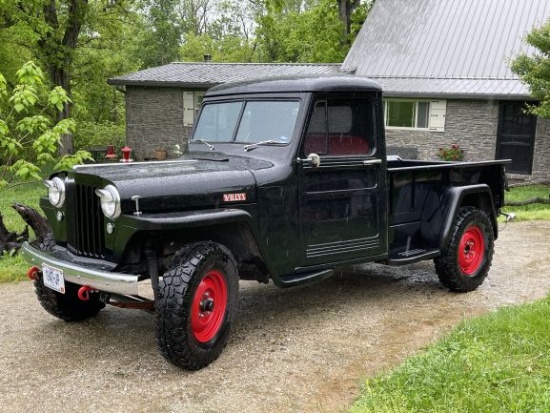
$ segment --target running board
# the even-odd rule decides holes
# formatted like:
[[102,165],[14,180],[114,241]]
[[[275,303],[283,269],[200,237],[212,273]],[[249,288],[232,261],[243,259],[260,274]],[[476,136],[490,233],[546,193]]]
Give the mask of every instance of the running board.
[[333,274],[334,270],[332,269],[325,270],[303,273],[294,274],[286,276],[280,277],[279,280],[281,284],[281,287],[290,287],[295,286],[309,282],[313,280],[319,280],[327,278]]
[[434,258],[440,255],[440,250],[438,249],[431,250],[419,249],[412,249],[410,250],[404,251],[391,255],[388,260],[388,265],[404,265],[420,261]]

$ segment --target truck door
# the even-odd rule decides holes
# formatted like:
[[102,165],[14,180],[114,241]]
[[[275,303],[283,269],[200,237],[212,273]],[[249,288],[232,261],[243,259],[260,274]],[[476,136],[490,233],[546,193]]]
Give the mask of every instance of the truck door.
[[[375,146],[379,139],[376,135],[382,126],[377,127],[375,100],[364,98],[330,98],[316,101],[310,114],[301,148],[301,156],[311,160],[301,164],[300,181],[300,212],[303,253],[303,266],[309,266],[331,262],[380,257],[387,252],[387,212],[385,171],[386,167],[385,153]],[[318,154],[319,165],[313,161]]]

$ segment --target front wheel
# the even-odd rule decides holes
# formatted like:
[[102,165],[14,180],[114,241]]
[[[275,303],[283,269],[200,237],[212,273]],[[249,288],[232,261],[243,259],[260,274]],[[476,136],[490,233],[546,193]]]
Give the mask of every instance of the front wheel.
[[180,367],[190,370],[197,370],[208,365],[218,357],[228,341],[231,325],[235,317],[238,301],[238,279],[235,261],[230,251],[221,245],[211,242],[203,242],[185,247],[174,256],[168,270],[159,283],[158,298],[156,305],[156,325],[157,343],[162,354],[167,360]]
[[474,291],[485,279],[491,266],[494,249],[494,234],[492,225],[486,213],[479,209],[472,207],[463,207],[459,211],[453,226],[449,243],[440,257],[434,259],[436,272],[442,284],[453,291],[462,292]]

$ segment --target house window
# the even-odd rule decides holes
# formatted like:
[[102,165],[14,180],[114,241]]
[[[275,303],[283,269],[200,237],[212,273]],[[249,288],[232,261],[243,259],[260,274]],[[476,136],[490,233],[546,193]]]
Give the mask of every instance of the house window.
[[204,91],[183,91],[183,120],[184,126],[188,127],[192,127],[196,118],[204,97],[205,93]]
[[404,128],[421,129],[433,131],[443,132],[445,124],[446,100],[433,101],[419,100],[389,99],[385,101],[385,125],[389,128]]

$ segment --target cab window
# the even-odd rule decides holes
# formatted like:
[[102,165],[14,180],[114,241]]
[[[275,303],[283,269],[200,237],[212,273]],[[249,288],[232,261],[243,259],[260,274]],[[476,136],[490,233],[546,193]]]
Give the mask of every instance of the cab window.
[[330,99],[317,101],[311,114],[304,143],[304,155],[315,153],[322,156],[355,156],[372,154],[374,150],[375,135],[374,108],[367,99]]

